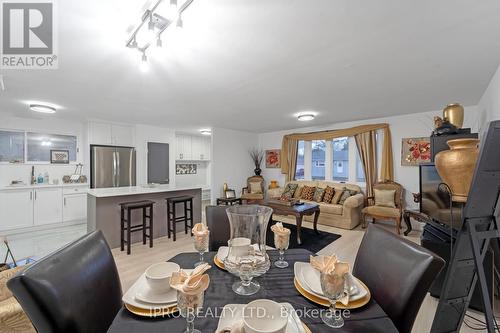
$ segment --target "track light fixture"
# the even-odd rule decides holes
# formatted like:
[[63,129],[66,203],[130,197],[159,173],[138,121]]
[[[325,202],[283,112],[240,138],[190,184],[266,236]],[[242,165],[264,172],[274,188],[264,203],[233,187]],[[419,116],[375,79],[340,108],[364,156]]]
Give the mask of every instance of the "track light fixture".
[[[141,60],[140,66],[142,70],[145,62],[147,66],[147,58],[146,53],[149,47],[162,47],[162,41],[161,36],[164,31],[171,26],[178,29],[183,28],[182,14],[191,4],[195,0],[185,0],[182,5],[178,6],[177,0],[158,0],[152,8],[145,11],[143,15],[140,23],[132,33],[126,44],[128,48],[136,49],[143,54]],[[164,5],[167,1],[168,5]]]

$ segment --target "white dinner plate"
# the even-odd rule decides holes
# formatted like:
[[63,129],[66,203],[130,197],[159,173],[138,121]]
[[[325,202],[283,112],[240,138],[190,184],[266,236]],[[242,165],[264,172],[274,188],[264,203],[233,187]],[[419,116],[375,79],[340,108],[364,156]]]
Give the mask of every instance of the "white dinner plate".
[[155,293],[147,284],[140,287],[136,292],[135,296],[136,300],[147,303],[164,305],[165,304],[175,303],[176,301],[177,294],[175,289],[171,288],[166,292],[161,294]]
[[[315,295],[319,297],[324,298],[323,293],[321,288],[320,277],[320,272],[311,266],[310,263],[302,262],[298,262],[298,273],[296,269],[296,276],[303,287],[306,287],[306,290],[311,292]],[[368,293],[367,291],[356,278],[353,277],[351,273],[349,273],[349,277],[350,281],[356,285],[358,292],[350,296],[350,301],[355,301],[364,298]]]
[[[234,324],[242,321],[242,315],[245,304],[226,304],[223,309],[219,320],[218,327],[216,331],[218,331],[226,327],[229,327]],[[288,303],[279,303],[282,305],[288,310],[291,315],[288,318],[288,322],[285,333],[307,333],[302,323],[296,313],[292,305]]]

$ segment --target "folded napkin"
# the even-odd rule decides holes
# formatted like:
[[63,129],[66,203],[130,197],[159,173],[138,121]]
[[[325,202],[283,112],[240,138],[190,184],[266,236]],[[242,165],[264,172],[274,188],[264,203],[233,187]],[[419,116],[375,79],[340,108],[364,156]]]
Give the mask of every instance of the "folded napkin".
[[210,281],[208,274],[203,274],[212,267],[206,263],[196,267],[190,274],[181,269],[179,272],[173,272],[170,282],[171,287],[186,294],[191,295],[197,295],[207,289],[209,285]]
[[208,236],[209,232],[209,229],[202,223],[197,223],[193,226],[192,230],[192,234],[196,237],[199,237]]
[[[335,255],[331,256],[326,256],[320,255],[318,256],[310,256],[310,262],[311,266],[319,271],[319,272],[330,275],[346,275],[349,271],[349,263],[340,262]],[[347,305],[349,301],[349,294],[350,293],[346,292],[344,297],[339,300],[342,304]],[[331,279],[331,283],[335,283],[336,279]],[[349,281],[346,282],[349,283]]]
[[277,223],[271,226],[271,230],[276,234],[280,236],[289,236],[290,234],[290,229],[283,227],[283,225],[281,222],[277,222]]
[[239,323],[235,323],[230,326],[220,329],[215,333],[245,333],[243,322],[237,322]]

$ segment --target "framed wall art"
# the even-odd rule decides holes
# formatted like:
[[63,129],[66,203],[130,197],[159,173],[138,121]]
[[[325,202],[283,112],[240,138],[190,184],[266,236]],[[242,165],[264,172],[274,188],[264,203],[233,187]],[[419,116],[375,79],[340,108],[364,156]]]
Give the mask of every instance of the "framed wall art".
[[275,149],[271,150],[266,150],[265,153],[266,168],[280,168],[281,166],[281,150],[279,149]]
[[53,164],[69,164],[69,150],[50,150],[50,162]]
[[431,154],[430,137],[420,137],[416,138],[402,138],[401,163],[402,166],[417,166],[422,163],[427,163],[431,161]]

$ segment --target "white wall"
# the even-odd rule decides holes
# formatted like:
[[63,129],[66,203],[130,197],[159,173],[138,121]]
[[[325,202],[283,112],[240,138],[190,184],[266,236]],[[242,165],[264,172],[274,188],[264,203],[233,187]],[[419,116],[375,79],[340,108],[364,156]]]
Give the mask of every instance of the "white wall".
[[247,178],[253,175],[254,166],[249,154],[250,149],[258,146],[258,134],[219,128],[212,128],[212,161],[211,194],[212,202],[215,202],[216,198],[221,196],[223,184],[227,183],[229,187],[236,190],[237,197],[241,195],[241,189],[245,186]]
[[[344,128],[365,124],[382,123],[389,123],[392,135],[395,181],[400,183],[405,187],[406,193],[406,202],[409,207],[415,206],[411,193],[419,191],[419,184],[418,167],[413,167],[401,166],[401,148],[402,138],[430,136],[433,129],[433,117],[437,115],[441,115],[443,111],[432,111],[408,115],[396,116],[359,121],[332,124],[319,127],[313,127],[276,132],[264,133],[259,135],[259,145],[263,150],[270,149],[281,149],[281,143],[284,134]],[[465,114],[464,127],[471,127],[473,132],[478,131],[479,117],[480,115],[476,106],[465,107]],[[284,184],[285,176],[281,174],[280,169],[266,169],[264,165],[262,174],[268,183],[272,179],[278,180],[281,186]]]
[[481,116],[481,130],[485,131],[487,122],[500,119],[500,66],[494,75],[491,80],[488,87],[480,100],[478,104],[478,109]]
[[174,186],[176,185],[175,168],[175,132],[174,130],[151,126],[143,125],[136,125],[135,130],[137,167],[136,171],[137,175],[137,185],[147,184],[147,143],[150,142],[164,143],[169,144],[169,173],[170,185]]
[[[84,152],[88,147],[85,130],[87,128],[83,122],[70,121],[49,116],[41,118],[22,118],[0,113],[0,129],[38,132],[51,134],[72,135],[77,136],[78,147],[79,151],[77,156],[77,160],[85,165],[87,163]],[[0,163],[0,186],[8,185],[13,180],[22,180],[28,184],[30,183],[31,168],[32,164],[19,164]],[[75,169],[75,165],[33,164],[35,167],[35,175],[42,173],[48,172],[51,180],[58,179],[61,183],[63,175],[69,175],[73,173]],[[89,176],[85,168],[83,173]]]

